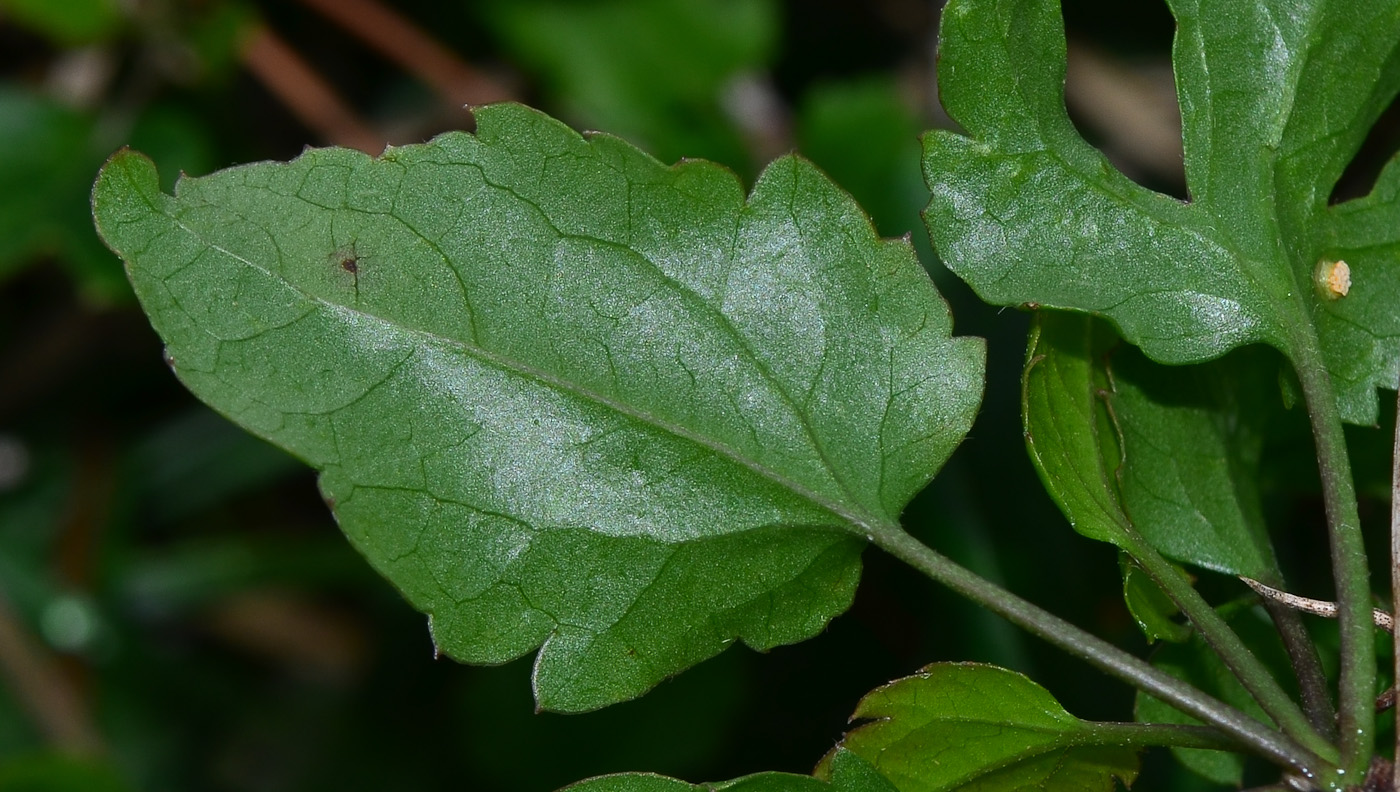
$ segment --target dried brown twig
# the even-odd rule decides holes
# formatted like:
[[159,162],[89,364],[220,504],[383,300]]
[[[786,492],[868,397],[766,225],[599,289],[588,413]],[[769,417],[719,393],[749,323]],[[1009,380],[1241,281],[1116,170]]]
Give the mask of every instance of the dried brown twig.
[[[1288,593],[1242,575],[1239,579],[1262,597],[1282,604],[1296,610],[1328,618],[1337,618],[1337,603],[1307,598]],[[1373,619],[1376,626],[1388,632],[1395,633],[1394,620],[1391,614],[1379,609],[1373,609]]]

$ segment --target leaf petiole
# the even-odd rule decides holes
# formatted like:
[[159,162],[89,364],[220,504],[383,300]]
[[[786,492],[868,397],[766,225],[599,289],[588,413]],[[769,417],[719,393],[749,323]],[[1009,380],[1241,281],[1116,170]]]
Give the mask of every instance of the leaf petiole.
[[1287,735],[1274,730],[1238,710],[1173,677],[1130,654],[994,584],[950,560],[902,530],[888,528],[872,531],[872,542],[929,577],[1035,635],[1220,730],[1278,764],[1287,766],[1306,776],[1320,778],[1334,774],[1337,768]]

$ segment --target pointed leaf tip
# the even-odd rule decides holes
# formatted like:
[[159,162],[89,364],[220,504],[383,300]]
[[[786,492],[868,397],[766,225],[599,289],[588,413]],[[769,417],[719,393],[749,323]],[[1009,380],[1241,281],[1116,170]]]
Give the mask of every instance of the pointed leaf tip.
[[907,244],[880,240],[854,202],[814,167],[795,157],[774,162],[747,196],[731,172],[701,160],[668,167],[614,137],[581,135],[543,114],[511,104],[479,108],[476,134],[452,133],[372,159],[343,149],[312,150],[290,163],[259,163],[182,181],[175,197],[151,194],[152,172],[123,154],[99,178],[97,213],[107,241],[126,259],[137,293],[191,390],[230,418],[313,464],[343,529],[368,560],[433,620],[433,637],[444,653],[467,662],[500,663],[539,648],[533,682],[540,707],[576,712],[631,697],[738,640],[760,649],[809,638],[852,601],[866,534],[896,528],[900,511],[958,445],[980,403],[984,357],[981,340],[952,337],[948,309]]

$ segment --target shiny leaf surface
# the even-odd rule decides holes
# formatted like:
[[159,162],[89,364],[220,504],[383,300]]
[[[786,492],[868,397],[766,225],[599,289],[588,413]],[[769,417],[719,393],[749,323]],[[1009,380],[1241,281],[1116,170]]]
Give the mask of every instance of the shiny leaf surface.
[[1137,755],[1116,725],[1087,723],[1070,715],[1042,688],[1020,674],[985,664],[933,664],[915,675],[879,688],[863,700],[852,717],[875,720],[845,736],[841,747],[865,759],[902,792],[933,792],[1035,789],[1045,792],[1087,792],[1116,789],[1117,780],[1130,785],[1137,773]]
[[[1369,198],[1328,208],[1331,188],[1400,84],[1400,8],[1391,3],[1357,5],[1339,0],[1259,0],[1238,4],[1171,3],[1178,25],[1174,54],[1191,203],[1185,204],[1132,183],[1077,134],[1064,105],[1065,41],[1058,3],[1048,0],[950,3],[943,16],[940,79],[944,106],[971,136],[935,131],[925,139],[925,174],[934,195],[925,219],[944,262],[992,303],[1031,303],[1091,312],[1111,319],[1126,338],[1158,362],[1203,362],[1249,342],[1266,342],[1295,358],[1318,339],[1347,421],[1373,423],[1377,417],[1376,386],[1395,387],[1400,330],[1393,307],[1400,299],[1393,185],[1385,180]],[[1343,294],[1316,280],[1321,263],[1341,258],[1350,262],[1351,288]]]
[[896,528],[900,512],[949,455],[971,423],[981,392],[983,349],[978,340],[952,338],[948,310],[904,241],[880,241],[854,203],[807,162],[789,156],[770,165],[747,198],[732,173],[700,160],[666,167],[615,137],[582,137],[548,117],[516,105],[479,109],[475,135],[454,133],[374,159],[346,150],[313,150],[292,162],[249,165],[178,183],[175,198],[161,193],[150,161],[130,151],[115,155],[95,186],[95,213],[104,238],[121,256],[179,378],[214,408],[322,470],[321,488],[350,539],[429,619],[437,646],[463,662],[500,663],[538,648],[533,685],[542,708],[588,710],[630,697],[739,640],[760,649],[807,638],[850,604],[866,536]]

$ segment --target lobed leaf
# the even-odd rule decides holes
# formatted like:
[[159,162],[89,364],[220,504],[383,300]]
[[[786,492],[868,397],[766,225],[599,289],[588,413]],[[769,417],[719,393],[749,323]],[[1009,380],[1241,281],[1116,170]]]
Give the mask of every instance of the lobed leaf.
[[904,241],[880,241],[855,204],[810,164],[791,156],[772,163],[746,198],[732,173],[700,160],[666,167],[615,137],[579,135],[546,116],[512,104],[477,110],[477,131],[387,151],[379,160],[340,149],[311,150],[293,162],[254,164],[179,182],[173,198],[160,192],[151,162],[130,151],[115,155],[94,186],[95,216],[104,238],[119,254],[181,380],[215,409],[322,470],[320,486],[347,535],[375,567],[426,613],[440,650],[467,663],[502,663],[539,647],[533,684],[541,708],[581,711],[631,697],[738,640],[760,649],[807,638],[850,604],[865,538],[875,530],[897,530],[898,513],[950,454],[970,424],[980,398],[984,350],[979,340],[952,338],[949,311]]
[[[1348,421],[1373,424],[1377,416],[1376,386],[1394,387],[1400,356],[1400,330],[1391,309],[1400,297],[1393,223],[1369,224],[1357,218],[1388,202],[1385,183],[1359,206],[1327,207],[1333,185],[1400,84],[1400,7],[1393,3],[1354,3],[1337,0],[1259,0],[1228,4],[1170,3],[1179,24],[1173,52],[1182,116],[1189,205],[1138,186],[1117,171],[1076,132],[1064,108],[1065,40],[1057,1],[1047,0],[956,1],[943,14],[939,80],[945,107],[970,136],[935,131],[925,138],[925,173],[933,195],[925,220],[943,261],[991,303],[1030,303],[1089,312],[1111,319],[1125,337],[1161,363],[1203,362],[1249,342],[1267,342],[1293,358],[1315,331]],[[1314,285],[1319,261],[1351,256],[1352,290],[1342,298]]]
[[1035,789],[1045,792],[1087,792],[1116,789],[1116,779],[1130,785],[1137,773],[1137,753],[1112,725],[1084,722],[1068,714],[1049,693],[1022,675],[993,666],[965,663],[947,663],[928,666],[915,676],[895,681],[874,691],[860,703],[853,718],[877,719],[847,734],[840,747],[865,759],[902,792],[952,792]]

